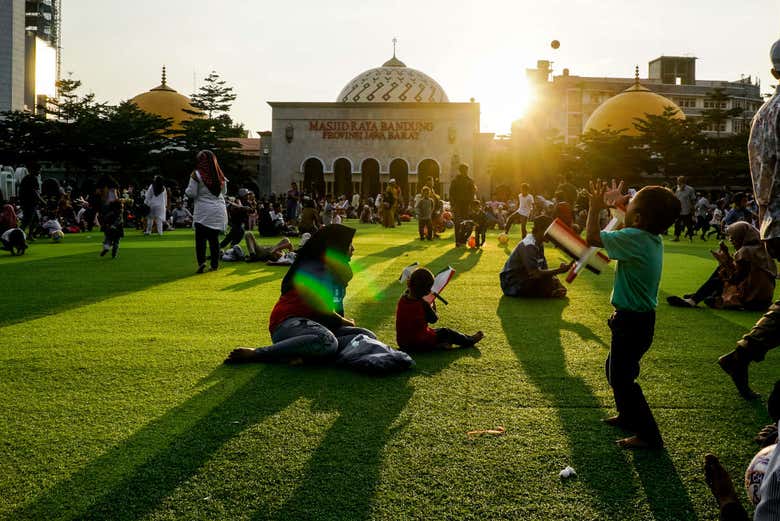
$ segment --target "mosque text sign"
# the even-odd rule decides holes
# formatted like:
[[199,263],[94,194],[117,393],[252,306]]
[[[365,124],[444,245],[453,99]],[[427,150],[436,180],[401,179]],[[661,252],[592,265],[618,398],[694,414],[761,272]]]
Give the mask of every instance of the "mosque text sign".
[[320,132],[322,139],[363,140],[419,140],[423,132],[432,132],[434,128],[433,121],[405,120],[309,120],[309,132]]

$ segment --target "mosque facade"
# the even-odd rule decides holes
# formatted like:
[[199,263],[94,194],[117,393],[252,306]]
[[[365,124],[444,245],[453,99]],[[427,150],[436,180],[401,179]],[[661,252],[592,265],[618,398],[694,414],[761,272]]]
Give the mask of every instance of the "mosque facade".
[[486,145],[494,135],[480,133],[480,106],[474,102],[450,102],[443,88],[431,77],[406,65],[394,56],[381,66],[363,72],[347,83],[334,102],[268,102],[272,109],[272,128],[269,147],[270,167],[260,184],[275,193],[286,192],[294,181],[307,192],[317,194],[376,196],[392,178],[398,183],[406,197],[415,194],[423,184],[432,183],[439,194],[448,194],[449,184],[461,163],[467,164],[481,195],[490,196],[490,181],[487,171]]

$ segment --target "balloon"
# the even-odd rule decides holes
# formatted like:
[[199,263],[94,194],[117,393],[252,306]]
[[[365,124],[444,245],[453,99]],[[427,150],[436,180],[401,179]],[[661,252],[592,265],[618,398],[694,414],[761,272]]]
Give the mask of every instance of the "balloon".
[[560,42],[557,40],[552,40],[551,44],[550,44],[553,49],[558,49],[560,46]]

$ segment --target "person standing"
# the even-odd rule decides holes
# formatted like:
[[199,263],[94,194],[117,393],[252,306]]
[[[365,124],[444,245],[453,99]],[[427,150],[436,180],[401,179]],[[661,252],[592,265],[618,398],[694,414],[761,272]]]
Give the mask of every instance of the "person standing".
[[300,197],[300,193],[298,190],[297,183],[293,182],[291,184],[291,189],[287,191],[286,204],[286,218],[288,222],[297,220],[298,215],[298,206]]
[[465,239],[462,237],[461,224],[463,220],[467,219],[471,201],[475,199],[476,187],[472,178],[468,176],[469,166],[463,163],[459,167],[459,172],[453,180],[450,187],[450,200],[453,217],[456,247],[465,245]]
[[213,152],[209,150],[203,150],[196,155],[196,168],[191,175],[188,186],[185,191],[186,196],[194,200],[194,217],[196,258],[198,265],[197,273],[203,273],[206,267],[205,260],[206,243],[209,244],[210,253],[211,271],[217,270],[219,263],[219,232],[224,232],[227,224],[227,214],[225,200],[227,181]]
[[150,209],[147,218],[146,230],[144,235],[150,235],[154,221],[156,223],[157,233],[162,237],[163,231],[163,222],[166,218],[167,200],[167,191],[161,176],[155,176],[153,182],[148,188],[145,195],[145,203]]
[[693,211],[696,204],[696,192],[692,187],[686,184],[686,178],[680,175],[677,179],[677,187],[675,194],[681,205],[681,210],[680,215],[675,224],[675,242],[679,241],[680,235],[685,228],[687,238],[693,239],[694,233]]
[[385,228],[395,228],[395,218],[394,216],[396,207],[395,190],[393,186],[396,180],[392,179],[389,182],[382,198],[382,223]]
[[433,233],[432,216],[434,208],[434,201],[430,196],[431,189],[427,186],[423,186],[422,191],[422,195],[418,201],[415,208],[417,214],[419,237],[420,241],[426,239],[430,241],[433,237]]
[[504,231],[508,235],[514,222],[519,222],[521,226],[521,238],[524,239],[527,235],[527,224],[534,210],[535,204],[535,200],[533,195],[529,193],[530,188],[527,183],[521,183],[521,192],[518,196],[518,206],[516,211],[507,218]]
[[[748,148],[751,176],[755,198],[758,204],[760,237],[770,255],[776,260],[780,260],[780,182],[778,182],[780,164],[777,159],[780,155],[780,136],[778,132],[780,125],[780,85],[771,98],[764,103],[754,117],[748,144]],[[766,353],[780,344],[780,300],[772,305],[764,316],[738,341],[735,349],[718,359],[719,365],[731,378],[741,396],[747,399],[756,398],[757,394],[750,388],[748,368],[750,363],[764,360]],[[773,66],[771,73],[775,79],[780,79],[780,39],[771,46],[770,56]]]
[[34,234],[39,223],[38,209],[42,199],[40,193],[40,186],[38,172],[29,172],[22,180],[19,187],[19,198],[22,210],[22,219],[21,230],[27,229],[28,241],[34,241]]

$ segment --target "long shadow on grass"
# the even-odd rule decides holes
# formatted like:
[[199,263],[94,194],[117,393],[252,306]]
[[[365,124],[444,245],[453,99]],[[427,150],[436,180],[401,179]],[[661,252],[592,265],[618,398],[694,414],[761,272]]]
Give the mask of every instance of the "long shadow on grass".
[[[300,485],[278,511],[271,506],[276,496],[262,498],[259,505],[240,504],[233,516],[239,517],[254,509],[258,518],[292,519],[330,517],[359,519],[367,517],[379,476],[383,448],[395,433],[393,423],[411,398],[413,390],[408,384],[409,374],[387,378],[370,378],[340,370],[311,367],[255,367],[219,367],[200,384],[207,389],[142,428],[129,438],[14,512],[12,519],[100,519],[135,520],[148,515],[196,473],[230,440],[302,398],[312,400],[314,409],[338,412],[338,419],[308,462]],[[456,350],[426,358],[420,367],[427,375],[438,372],[461,356],[475,355],[473,350]],[[384,317],[373,308],[354,310],[358,325],[374,329]],[[435,260],[436,264],[458,259],[462,252],[453,250]],[[394,303],[385,301],[385,313],[392,313]]]
[[[622,519],[632,517],[635,513],[632,506],[636,502],[633,476],[625,454],[615,444],[615,440],[621,433],[602,424],[603,410],[600,402],[583,380],[569,372],[560,338],[560,331],[567,330],[575,333],[585,340],[601,341],[587,326],[563,320],[563,312],[569,302],[562,300],[516,299],[502,296],[497,313],[510,345],[530,380],[557,411],[563,430],[568,437],[572,466],[579,471],[579,478],[593,493],[603,519]],[[670,520],[695,519],[694,509],[680,478],[665,450],[636,455],[635,465],[655,520],[666,519]]]
[[0,317],[0,327],[40,317],[89,304],[120,295],[140,291],[156,285],[167,283],[192,275],[190,251],[179,248],[133,248],[121,249],[118,259],[98,256],[99,248],[94,252],[69,256],[62,256],[5,265],[2,269],[2,290],[0,294],[0,309],[5,310]]

